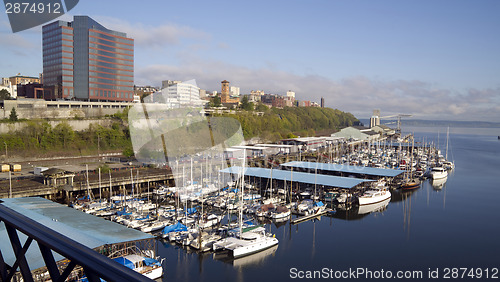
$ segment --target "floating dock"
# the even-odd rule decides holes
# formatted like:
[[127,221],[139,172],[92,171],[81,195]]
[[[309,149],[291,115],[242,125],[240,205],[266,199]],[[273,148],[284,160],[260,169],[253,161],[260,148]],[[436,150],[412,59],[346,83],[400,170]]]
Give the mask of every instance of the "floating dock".
[[316,217],[321,216],[332,211],[332,209],[326,209],[323,211],[315,214],[307,215],[303,216],[295,218],[296,219],[291,219],[290,222],[292,224],[297,224],[311,219]]

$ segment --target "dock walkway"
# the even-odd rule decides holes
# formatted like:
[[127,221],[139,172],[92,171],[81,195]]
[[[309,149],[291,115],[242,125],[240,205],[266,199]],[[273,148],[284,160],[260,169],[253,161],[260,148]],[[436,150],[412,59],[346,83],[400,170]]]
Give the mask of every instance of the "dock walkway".
[[290,222],[292,224],[297,224],[311,219],[316,217],[321,216],[334,210],[327,208],[321,212],[313,214],[303,216],[295,218],[296,219],[291,219]]

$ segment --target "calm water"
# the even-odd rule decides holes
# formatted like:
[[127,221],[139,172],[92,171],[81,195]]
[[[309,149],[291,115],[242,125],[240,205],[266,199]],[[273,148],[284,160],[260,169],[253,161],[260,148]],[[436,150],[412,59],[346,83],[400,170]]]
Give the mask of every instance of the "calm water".
[[[292,226],[288,223],[280,226],[272,224],[271,228],[280,242],[277,249],[233,262],[226,262],[214,259],[212,254],[189,253],[182,248],[165,243],[159,245],[159,255],[166,258],[164,281],[270,281],[298,280],[290,277],[290,268],[307,271],[320,270],[324,268],[341,271],[361,267],[374,271],[387,270],[395,271],[422,270],[425,282],[429,269],[440,268],[440,276],[442,281],[444,268],[463,267],[500,268],[500,140],[491,131],[483,131],[494,135],[471,135],[465,130],[451,130],[449,158],[455,161],[456,168],[448,177],[446,184],[440,189],[434,188],[427,179],[421,188],[409,194],[394,192],[391,201],[385,210],[361,215],[354,213],[338,213],[333,218],[323,217],[318,221],[310,221]],[[439,132],[435,129],[411,128],[416,137],[437,142]],[[445,136],[446,129],[441,129],[439,140],[444,152]]]

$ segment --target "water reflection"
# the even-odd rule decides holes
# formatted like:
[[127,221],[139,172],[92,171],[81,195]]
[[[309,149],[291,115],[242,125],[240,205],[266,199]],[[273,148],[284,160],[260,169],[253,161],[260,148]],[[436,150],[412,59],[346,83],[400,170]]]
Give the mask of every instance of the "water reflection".
[[243,257],[235,259],[231,257],[229,253],[225,252],[213,253],[213,259],[221,261],[228,264],[232,264],[235,268],[239,268],[254,265],[261,265],[270,257],[274,257],[275,253],[278,248],[278,244],[272,247],[258,253]]
[[431,182],[431,184],[434,189],[434,190],[438,190],[440,191],[444,186],[447,180],[447,177],[439,179],[433,179]]
[[368,214],[374,212],[382,212],[386,210],[391,199],[390,198],[381,202],[373,204],[359,206],[358,213],[359,214]]

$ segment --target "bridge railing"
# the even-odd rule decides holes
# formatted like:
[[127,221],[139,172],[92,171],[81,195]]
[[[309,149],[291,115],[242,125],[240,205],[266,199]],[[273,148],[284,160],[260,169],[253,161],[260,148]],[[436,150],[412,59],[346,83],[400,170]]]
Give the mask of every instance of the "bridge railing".
[[[0,222],[4,223],[15,257],[15,262],[11,265],[6,263],[2,254],[7,250],[0,250],[0,281],[11,281],[18,270],[21,273],[23,280],[29,282],[34,280],[28,261],[26,257],[26,253],[33,241],[37,242],[42,257],[52,281],[65,281],[76,267],[80,266],[83,270],[88,280],[92,282],[104,280],[109,281],[153,281],[145,276],[128,268],[61,234],[1,204],[0,200]],[[59,269],[54,258],[52,251],[64,256],[69,262],[62,272]],[[24,233],[27,237],[25,242],[21,243],[18,232]]]

